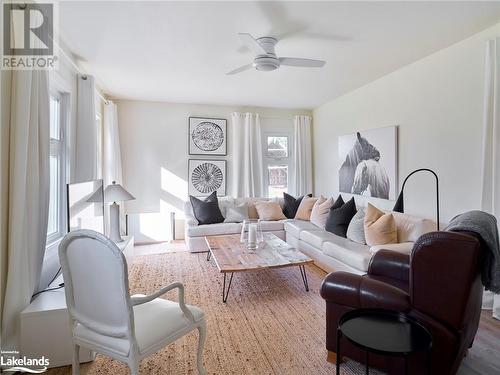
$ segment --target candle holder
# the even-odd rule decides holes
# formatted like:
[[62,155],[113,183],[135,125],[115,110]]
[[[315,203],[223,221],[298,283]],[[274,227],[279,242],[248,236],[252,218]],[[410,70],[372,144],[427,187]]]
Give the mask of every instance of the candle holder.
[[248,250],[255,250],[259,248],[259,246],[263,241],[263,237],[260,220],[255,219],[248,219],[243,222],[241,233],[240,242],[244,244]]

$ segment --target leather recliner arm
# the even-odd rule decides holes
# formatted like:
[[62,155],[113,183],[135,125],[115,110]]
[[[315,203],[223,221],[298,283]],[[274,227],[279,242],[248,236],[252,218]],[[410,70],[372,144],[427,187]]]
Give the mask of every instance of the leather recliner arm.
[[382,282],[346,272],[333,272],[326,276],[321,287],[321,295],[327,302],[339,304],[356,308],[379,308],[390,309],[403,312],[410,310],[410,299],[407,293],[398,288]]
[[370,262],[368,270],[369,275],[386,277],[399,280],[407,283],[409,282],[410,264],[410,255],[388,250],[381,250],[374,254]]

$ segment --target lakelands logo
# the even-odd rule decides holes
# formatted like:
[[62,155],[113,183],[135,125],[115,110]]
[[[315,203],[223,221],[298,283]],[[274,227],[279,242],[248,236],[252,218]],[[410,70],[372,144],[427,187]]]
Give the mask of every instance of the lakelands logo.
[[34,3],[28,2],[8,1],[4,1],[2,6],[3,28],[1,69],[30,70],[51,70],[56,68],[57,57],[54,53],[56,30],[55,26],[56,14],[56,3],[50,2],[40,2]]
[[29,358],[25,356],[20,357],[19,352],[15,351],[0,351],[0,364],[1,372],[20,372],[36,374],[42,373],[46,371],[50,363],[49,359],[44,356],[37,358]]

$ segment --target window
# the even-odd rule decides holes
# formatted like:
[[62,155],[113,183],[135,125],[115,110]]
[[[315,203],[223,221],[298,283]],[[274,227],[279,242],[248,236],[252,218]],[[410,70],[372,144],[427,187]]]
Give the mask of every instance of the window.
[[291,179],[290,173],[292,169],[291,167],[290,142],[291,136],[285,132],[264,134],[264,167],[267,173],[265,173],[266,177],[267,195],[270,197],[282,197],[284,192],[288,192],[289,186],[289,182]]
[[65,107],[63,97],[60,93],[50,95],[50,159],[49,163],[50,169],[50,183],[49,212],[47,234],[47,244],[52,243],[64,235],[65,231],[65,210],[64,206],[65,198],[65,171],[66,167],[65,152],[65,133],[64,129],[65,121],[64,122]]
[[284,136],[267,136],[267,156],[271,158],[284,158],[288,157],[288,137]]

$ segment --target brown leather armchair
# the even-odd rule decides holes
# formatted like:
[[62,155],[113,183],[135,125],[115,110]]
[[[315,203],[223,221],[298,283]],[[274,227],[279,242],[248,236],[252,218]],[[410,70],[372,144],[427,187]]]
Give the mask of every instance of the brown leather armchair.
[[[403,312],[417,319],[427,327],[433,336],[433,346],[431,356],[431,373],[438,375],[455,374],[468,348],[471,347],[479,324],[483,289],[480,276],[481,250],[480,240],[472,233],[442,232],[433,232],[421,236],[415,244],[410,256],[382,249],[373,256],[367,274],[362,276],[344,272],[333,272],[326,277],[321,288],[321,295],[326,301],[326,347],[329,352],[336,352],[336,336],[339,319],[345,312],[358,308],[383,308]],[[370,365],[393,374],[403,373],[403,362],[400,358],[370,354]],[[342,354],[364,364],[365,353],[345,339],[342,343]],[[425,357],[419,354],[409,357],[409,374],[425,374]]]

